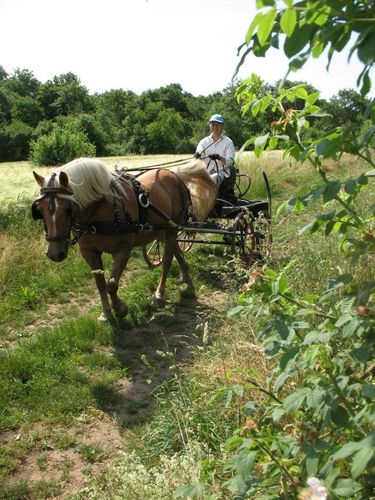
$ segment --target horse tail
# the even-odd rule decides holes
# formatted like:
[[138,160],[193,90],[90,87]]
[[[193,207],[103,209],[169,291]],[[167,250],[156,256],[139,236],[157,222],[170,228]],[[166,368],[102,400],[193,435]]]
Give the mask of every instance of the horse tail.
[[183,181],[189,190],[192,203],[194,216],[198,222],[202,222],[205,220],[213,208],[217,197],[217,186],[208,173],[205,167],[205,163],[201,160],[197,159],[192,161],[188,164],[183,166],[179,166],[172,169],[177,176]]

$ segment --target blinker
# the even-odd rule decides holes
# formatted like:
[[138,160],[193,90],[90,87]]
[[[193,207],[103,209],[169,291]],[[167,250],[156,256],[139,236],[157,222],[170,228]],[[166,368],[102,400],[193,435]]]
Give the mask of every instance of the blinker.
[[31,210],[33,220],[38,220],[43,219],[43,217],[41,213],[37,207],[37,202],[40,200],[38,199],[32,203]]

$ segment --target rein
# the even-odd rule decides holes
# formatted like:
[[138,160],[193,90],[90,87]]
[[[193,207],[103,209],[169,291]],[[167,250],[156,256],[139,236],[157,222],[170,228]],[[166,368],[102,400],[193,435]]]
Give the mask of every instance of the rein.
[[[146,166],[147,167],[135,167],[131,168],[125,167],[121,167],[121,171],[125,172],[136,171],[144,171],[151,170],[158,167],[163,167],[169,165],[173,166],[176,165],[180,164],[180,165],[188,163],[193,159],[190,157],[188,158],[184,158],[179,160],[175,160],[158,164]],[[117,171],[117,167],[115,167],[116,169]],[[194,160],[194,155],[193,158]]]

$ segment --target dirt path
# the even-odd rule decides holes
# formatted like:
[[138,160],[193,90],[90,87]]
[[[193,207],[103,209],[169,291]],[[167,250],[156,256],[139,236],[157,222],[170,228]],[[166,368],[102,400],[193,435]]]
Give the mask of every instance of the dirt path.
[[202,345],[203,324],[220,315],[228,298],[221,291],[213,294],[198,293],[195,297],[189,295],[177,303],[168,302],[163,309],[156,312],[147,325],[126,330],[118,326],[114,330],[114,354],[127,369],[127,376],[119,380],[114,390],[114,397],[111,405],[103,411],[91,407],[68,428],[42,427],[38,424],[28,429],[22,429],[18,435],[10,433],[6,438],[6,444],[17,446],[17,441],[27,439],[39,445],[31,446],[27,458],[10,480],[10,484],[24,479],[36,485],[51,483],[49,498],[68,498],[71,493],[78,489],[83,488],[90,478],[98,475],[115,457],[119,451],[126,449],[128,436],[133,425],[147,421],[152,415],[155,405],[153,390],[165,381],[173,377],[173,373],[170,368],[174,363],[187,369],[194,362],[197,346]]

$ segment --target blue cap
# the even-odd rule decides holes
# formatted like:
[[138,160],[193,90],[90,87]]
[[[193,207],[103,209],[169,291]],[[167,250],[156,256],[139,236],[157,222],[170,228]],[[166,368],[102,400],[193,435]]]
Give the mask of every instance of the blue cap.
[[224,119],[222,115],[218,114],[213,114],[210,119],[209,122],[217,122],[221,124],[225,123],[224,122]]

